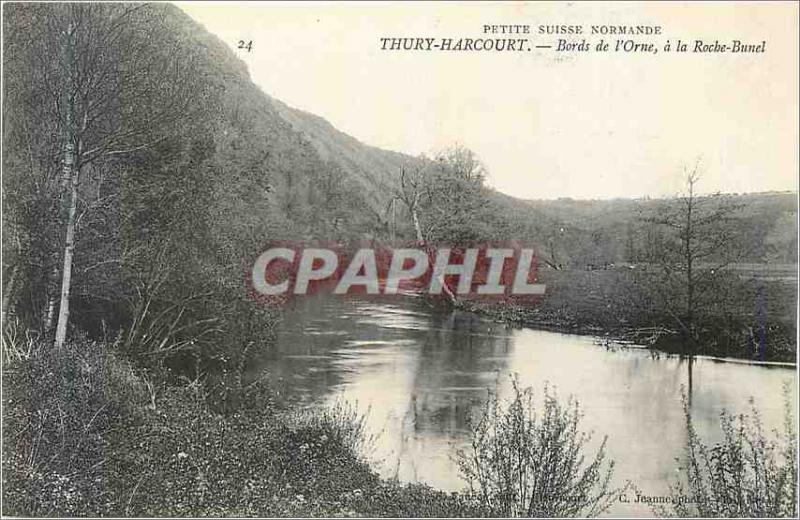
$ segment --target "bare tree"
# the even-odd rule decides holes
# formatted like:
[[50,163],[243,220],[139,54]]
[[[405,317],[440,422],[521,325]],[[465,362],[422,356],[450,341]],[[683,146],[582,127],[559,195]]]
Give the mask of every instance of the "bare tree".
[[[431,245],[446,244],[457,247],[493,238],[490,220],[497,216],[490,211],[489,202],[484,185],[485,169],[475,154],[464,146],[453,146],[439,151],[432,160],[423,156],[413,164],[401,168],[399,187],[395,188],[393,200],[401,201],[408,212],[412,223],[417,244],[425,248],[431,257]],[[457,304],[458,300],[446,283],[443,288],[449,299]]]
[[[422,199],[429,189],[427,175],[422,165],[417,165],[410,167],[401,167],[400,186],[395,192],[393,200],[399,200],[404,204],[412,219],[417,245],[425,250],[432,266],[433,260],[433,252],[423,231],[420,216]],[[443,282],[442,286],[443,290],[452,303],[456,304],[458,300],[447,284]]]
[[696,329],[698,314],[708,309],[716,297],[720,272],[738,259],[741,251],[737,245],[735,219],[739,206],[731,203],[719,193],[705,196],[699,195],[697,187],[701,177],[698,163],[693,168],[684,170],[685,180],[685,191],[677,199],[660,205],[651,215],[644,218],[645,222],[650,225],[657,239],[649,242],[648,258],[659,267],[658,271],[662,282],[657,286],[666,311],[672,316],[684,336],[693,347],[698,338]]
[[547,265],[556,270],[560,270],[564,267],[559,251],[563,249],[563,244],[567,236],[565,225],[564,223],[552,218],[542,219],[538,234],[542,237],[547,254],[540,257]]
[[400,187],[395,191],[394,199],[399,200],[404,204],[411,217],[418,246],[423,246],[426,242],[422,229],[420,219],[420,206],[421,200],[425,192],[425,173],[420,165],[410,167],[402,166],[400,174]]

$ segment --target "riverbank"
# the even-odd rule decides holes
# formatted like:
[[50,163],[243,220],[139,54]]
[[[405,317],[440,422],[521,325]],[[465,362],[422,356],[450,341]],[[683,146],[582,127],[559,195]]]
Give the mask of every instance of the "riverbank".
[[[686,354],[686,348],[674,318],[659,311],[646,283],[639,274],[628,268],[623,267],[603,270],[539,270],[539,281],[547,285],[547,292],[535,305],[518,303],[512,300],[467,300],[460,302],[460,307],[513,325],[564,333],[604,337],[612,341],[632,343],[672,354]],[[794,363],[796,359],[796,314],[795,301],[796,281],[753,276],[739,277],[732,278],[721,299],[710,312],[697,318],[698,339],[694,353],[711,357]]]
[[258,384],[228,391],[225,405],[197,380],[182,386],[169,386],[133,366],[113,351],[113,346],[78,340],[56,353],[47,346],[31,343],[12,350],[6,344],[3,382],[4,428],[3,462],[4,516],[287,516],[404,516],[415,517],[476,516],[476,512],[458,495],[437,491],[424,485],[405,485],[378,477],[364,457],[358,417],[344,407],[313,415],[277,406],[268,387]]

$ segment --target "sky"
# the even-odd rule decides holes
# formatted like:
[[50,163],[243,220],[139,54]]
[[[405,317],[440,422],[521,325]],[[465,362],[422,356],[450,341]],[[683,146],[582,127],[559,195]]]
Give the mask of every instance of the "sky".
[[[736,193],[798,189],[798,3],[790,2],[629,3],[337,3],[177,2],[178,6],[235,50],[248,66],[252,80],[265,92],[297,108],[319,115],[366,144],[414,155],[429,153],[457,143],[472,149],[486,165],[489,185],[506,194],[529,199],[594,199],[671,196],[680,192],[683,168],[699,164],[703,174],[700,191]],[[582,25],[587,32],[592,24],[661,26],[663,35],[650,38],[661,47],[666,42],[704,40],[766,42],[766,52],[757,54],[705,53],[566,53],[543,48],[521,53],[382,51],[380,37],[498,38],[482,33],[484,24],[528,24],[534,34],[540,25]],[[559,37],[532,35],[534,44],[551,44]],[[596,43],[599,36],[583,35],[564,37]],[[239,40],[252,41],[251,51],[236,48]]]

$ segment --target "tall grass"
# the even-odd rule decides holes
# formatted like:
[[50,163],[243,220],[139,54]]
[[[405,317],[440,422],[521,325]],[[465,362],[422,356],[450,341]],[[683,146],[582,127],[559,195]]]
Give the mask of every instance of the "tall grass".
[[369,459],[374,453],[378,435],[369,432],[367,426],[368,412],[360,412],[356,404],[338,400],[331,405],[318,409],[295,412],[289,417],[289,422],[292,428],[317,431],[327,439],[338,443],[353,454],[365,461]]
[[605,462],[605,438],[594,455],[585,453],[592,434],[581,432],[579,426],[581,415],[578,402],[571,398],[564,406],[545,385],[539,409],[535,406],[531,389],[520,389],[516,380],[513,380],[511,400],[502,404],[495,394],[490,394],[481,417],[472,430],[471,448],[457,451],[456,458],[462,476],[469,486],[469,495],[485,515],[509,517],[549,517],[596,516],[607,510],[624,490],[611,488],[614,461]]
[[39,340],[37,333],[31,330],[26,330],[15,316],[7,316],[2,324],[2,333],[0,337],[2,352],[2,360],[4,365],[11,365],[22,360],[27,360],[37,353],[39,349],[43,348],[44,342]]
[[710,447],[699,437],[694,427],[687,398],[683,397],[687,434],[685,461],[679,469],[680,477],[670,486],[671,505],[655,509],[656,513],[668,516],[763,518],[776,517],[797,517],[797,469],[797,441],[789,389],[787,385],[784,389],[784,424],[780,430],[774,429],[771,436],[765,433],[760,412],[751,399],[751,413],[734,416],[724,410],[720,416],[720,425],[723,435],[722,441]]

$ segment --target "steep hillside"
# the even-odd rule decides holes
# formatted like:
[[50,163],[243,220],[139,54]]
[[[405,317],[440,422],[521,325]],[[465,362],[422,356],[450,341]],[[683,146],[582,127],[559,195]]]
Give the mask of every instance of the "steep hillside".
[[395,182],[402,165],[418,160],[408,155],[369,146],[338,130],[327,121],[319,116],[293,108],[276,99],[270,98],[281,117],[291,124],[294,129],[308,137],[319,154],[326,160],[333,160],[342,166],[346,172],[359,181],[369,195],[369,201],[377,203],[381,209],[386,204],[386,190],[382,188]]
[[[182,24],[185,37],[197,42],[205,51],[215,80],[219,81],[224,91],[225,110],[222,134],[217,140],[218,149],[232,154],[226,158],[229,163],[241,162],[243,154],[252,156],[249,167],[263,170],[265,182],[269,184],[273,202],[283,207],[285,215],[292,220],[305,219],[300,207],[315,197],[308,194],[315,188],[307,185],[309,178],[320,184],[331,172],[339,177],[336,181],[347,196],[346,214],[337,214],[336,219],[349,221],[350,229],[356,234],[369,233],[385,209],[388,199],[389,187],[393,186],[402,164],[417,160],[410,156],[369,146],[338,130],[323,118],[290,106],[264,92],[252,82],[246,66],[221,40],[173,6],[163,6]],[[249,188],[227,185],[246,197],[253,198]],[[246,141],[237,145],[236,140]],[[237,212],[234,204],[230,209]]]

